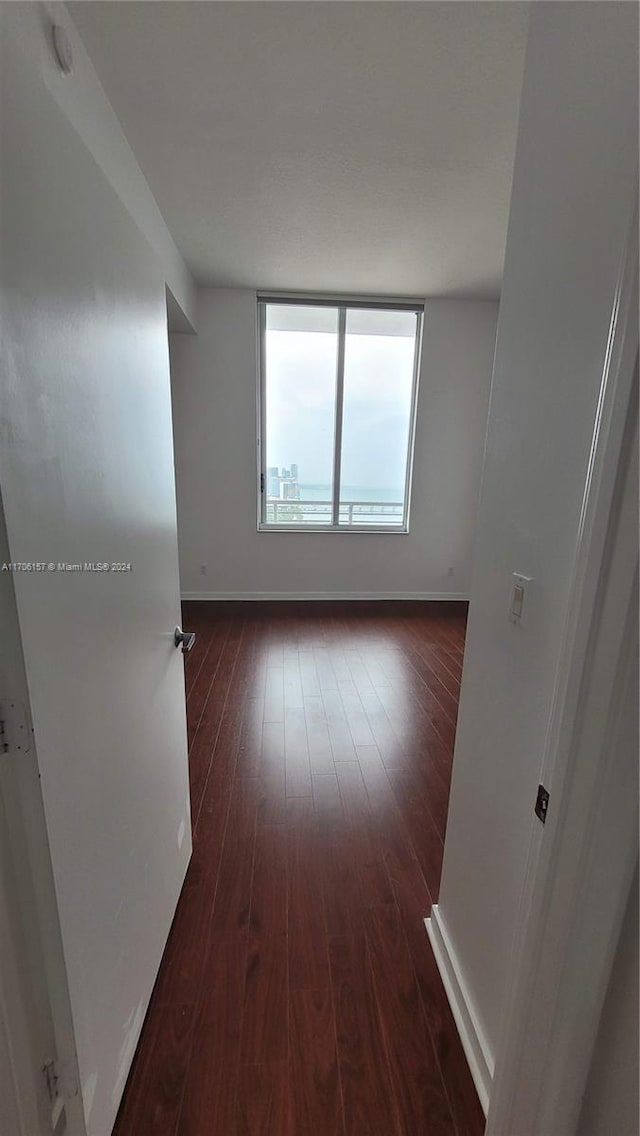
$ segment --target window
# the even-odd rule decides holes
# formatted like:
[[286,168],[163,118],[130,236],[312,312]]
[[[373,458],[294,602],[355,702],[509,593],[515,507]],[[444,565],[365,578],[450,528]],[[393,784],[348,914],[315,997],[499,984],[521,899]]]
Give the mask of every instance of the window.
[[259,528],[271,529],[337,531],[407,531],[411,461],[422,309],[419,305],[308,301],[259,298],[260,356],[260,459]]

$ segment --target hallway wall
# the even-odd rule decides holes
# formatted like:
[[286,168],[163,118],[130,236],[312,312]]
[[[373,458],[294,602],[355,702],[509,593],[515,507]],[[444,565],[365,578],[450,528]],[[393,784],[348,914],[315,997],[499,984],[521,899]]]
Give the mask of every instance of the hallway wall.
[[638,1035],[639,977],[638,973],[639,933],[638,870],[636,869],[616,952],[583,1102],[578,1131],[579,1136],[598,1136],[611,1130],[618,1136],[638,1136],[639,1128],[638,1106],[639,1094],[639,1039]]
[[[576,551],[584,488],[616,286],[634,203],[637,164],[637,9],[632,4],[534,4],[527,53],[482,491],[480,501],[468,630],[439,911],[491,1064],[499,1032],[506,981],[532,823],[538,823],[533,814]],[[513,571],[533,577],[527,626],[515,626],[507,619]]]

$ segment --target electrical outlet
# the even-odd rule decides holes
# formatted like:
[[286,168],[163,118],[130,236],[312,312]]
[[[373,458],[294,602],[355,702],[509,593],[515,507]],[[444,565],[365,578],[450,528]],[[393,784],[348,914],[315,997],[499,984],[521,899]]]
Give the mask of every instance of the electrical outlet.
[[448,577],[453,577],[454,575],[454,567],[449,567],[447,573]]
[[207,565],[203,563],[200,567],[200,574],[204,576],[207,574]]

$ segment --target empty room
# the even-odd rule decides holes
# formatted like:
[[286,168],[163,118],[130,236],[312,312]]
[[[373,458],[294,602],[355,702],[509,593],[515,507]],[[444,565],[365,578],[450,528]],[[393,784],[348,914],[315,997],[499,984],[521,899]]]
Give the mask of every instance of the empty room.
[[0,4],[0,1136],[638,1136],[638,5],[630,0],[51,0]]

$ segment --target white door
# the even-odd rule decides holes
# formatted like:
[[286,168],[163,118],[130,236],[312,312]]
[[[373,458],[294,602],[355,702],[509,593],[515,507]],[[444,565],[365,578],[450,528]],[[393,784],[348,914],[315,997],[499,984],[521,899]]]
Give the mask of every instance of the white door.
[[173,632],[180,619],[174,476],[164,280],[144,239],[46,87],[7,50],[1,59],[2,183],[0,476],[11,562],[45,566],[13,573],[87,1128],[90,1136],[106,1136],[111,1131],[190,855],[191,845],[182,654],[174,647]]

